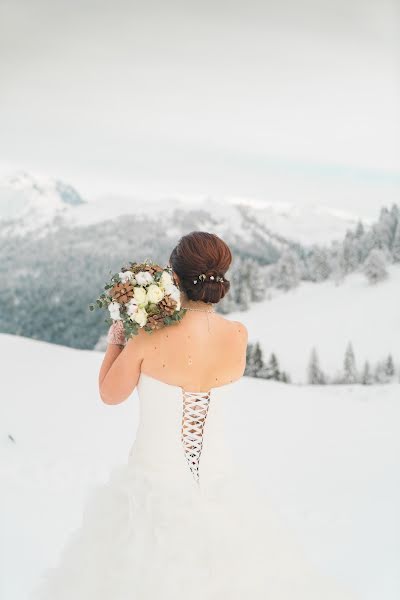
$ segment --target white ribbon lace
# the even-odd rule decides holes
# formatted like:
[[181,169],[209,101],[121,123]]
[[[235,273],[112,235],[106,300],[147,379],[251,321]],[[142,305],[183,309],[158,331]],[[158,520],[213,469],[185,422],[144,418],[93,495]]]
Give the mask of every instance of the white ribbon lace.
[[181,439],[183,446],[186,459],[195,480],[199,483],[199,465],[203,442],[203,432],[210,401],[210,391],[206,392],[195,392],[182,390],[183,396],[183,413],[182,420]]

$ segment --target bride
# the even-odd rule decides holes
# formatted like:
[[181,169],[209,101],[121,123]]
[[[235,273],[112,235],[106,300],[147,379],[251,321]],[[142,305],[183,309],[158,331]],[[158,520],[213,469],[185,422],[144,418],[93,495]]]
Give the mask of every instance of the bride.
[[103,402],[112,405],[125,401],[137,389],[140,402],[140,422],[127,462],[113,469],[107,483],[93,487],[85,504],[81,526],[70,537],[59,558],[57,567],[47,569],[32,596],[36,600],[240,600],[342,600],[354,598],[308,563],[297,540],[279,521],[267,499],[256,491],[243,469],[233,461],[225,430],[225,417],[232,394],[240,394],[244,411],[249,409],[244,374],[248,334],[246,327],[215,312],[214,307],[228,293],[230,285],[224,276],[232,261],[232,254],[226,243],[213,233],[194,231],[182,237],[169,257],[174,279],[181,292],[181,306],[188,309],[184,318],[175,325],[156,330],[150,335],[143,330],[127,341],[117,321],[108,331],[108,345],[99,374],[99,393]]

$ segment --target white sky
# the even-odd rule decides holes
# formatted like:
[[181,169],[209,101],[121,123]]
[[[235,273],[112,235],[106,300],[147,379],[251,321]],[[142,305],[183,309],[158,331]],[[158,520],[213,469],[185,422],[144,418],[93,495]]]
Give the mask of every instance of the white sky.
[[18,168],[59,176],[73,184],[86,196],[109,192],[136,193],[145,196],[199,194],[233,195],[288,199],[296,192],[299,201],[312,200],[357,209],[364,201],[370,208],[400,197],[400,102],[399,3],[395,0],[305,0],[274,2],[217,2],[105,1],[1,0],[0,13],[0,172]]

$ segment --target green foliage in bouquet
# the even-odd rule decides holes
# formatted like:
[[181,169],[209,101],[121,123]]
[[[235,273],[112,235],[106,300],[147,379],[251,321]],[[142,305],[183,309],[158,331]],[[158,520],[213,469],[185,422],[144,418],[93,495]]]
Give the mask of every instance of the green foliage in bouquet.
[[181,307],[179,288],[173,282],[171,266],[163,267],[147,259],[143,263],[130,262],[128,266],[121,267],[121,271],[111,276],[110,280],[104,287],[104,292],[96,299],[95,303],[89,305],[89,310],[104,309],[109,311],[109,316],[105,321],[110,325],[116,321],[122,321],[126,339],[138,334],[141,328],[150,333],[157,329],[179,322],[188,310]]

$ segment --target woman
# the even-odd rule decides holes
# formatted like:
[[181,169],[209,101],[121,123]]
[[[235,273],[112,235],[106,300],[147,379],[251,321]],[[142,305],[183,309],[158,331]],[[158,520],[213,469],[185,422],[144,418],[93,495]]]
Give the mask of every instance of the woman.
[[140,400],[140,422],[127,464],[114,469],[107,484],[93,489],[85,507],[83,522],[65,547],[57,568],[47,572],[34,598],[51,600],[241,600],[246,597],[256,600],[344,600],[351,597],[316,572],[307,562],[298,543],[279,522],[266,498],[258,496],[249,479],[234,462],[224,429],[226,412],[233,394],[240,394],[246,411],[246,383],[243,375],[246,361],[247,329],[241,322],[226,319],[213,308],[228,293],[230,284],[224,276],[232,261],[231,251],[224,241],[214,234],[196,231],[181,238],[169,257],[175,280],[181,291],[181,305],[188,310],[181,322],[149,334],[143,331],[126,343],[122,328],[115,324],[109,328],[107,350],[99,373],[99,389],[102,400],[111,405],[125,401],[136,387]]

